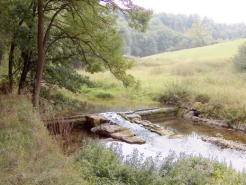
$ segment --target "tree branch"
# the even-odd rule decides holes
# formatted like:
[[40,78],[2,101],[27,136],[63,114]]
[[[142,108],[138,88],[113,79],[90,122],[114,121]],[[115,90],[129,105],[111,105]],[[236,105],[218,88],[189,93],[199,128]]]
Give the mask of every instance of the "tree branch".
[[45,47],[48,37],[49,37],[49,33],[53,25],[53,23],[55,20],[55,19],[61,11],[65,9],[65,8],[69,3],[65,4],[63,4],[54,14],[52,17],[50,22],[45,33],[44,40],[43,39],[43,44]]

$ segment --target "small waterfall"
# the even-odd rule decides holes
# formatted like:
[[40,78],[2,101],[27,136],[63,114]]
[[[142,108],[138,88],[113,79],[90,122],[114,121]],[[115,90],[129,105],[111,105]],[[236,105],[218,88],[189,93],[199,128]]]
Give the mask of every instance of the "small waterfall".
[[246,169],[246,152],[237,151],[229,149],[222,149],[213,144],[202,141],[201,137],[195,133],[188,135],[181,139],[169,139],[168,136],[161,136],[150,131],[146,129],[142,126],[138,124],[130,122],[119,115],[113,112],[107,113],[103,113],[103,115],[114,123],[126,128],[130,130],[139,137],[146,140],[146,144],[141,145],[133,144],[129,144],[121,142],[108,142],[107,144],[108,146],[114,143],[119,143],[122,147],[123,155],[128,155],[132,153],[136,149],[146,157],[154,157],[160,155],[166,158],[172,151],[178,156],[184,154],[194,156],[200,156],[218,161],[224,163],[229,166],[239,171]]

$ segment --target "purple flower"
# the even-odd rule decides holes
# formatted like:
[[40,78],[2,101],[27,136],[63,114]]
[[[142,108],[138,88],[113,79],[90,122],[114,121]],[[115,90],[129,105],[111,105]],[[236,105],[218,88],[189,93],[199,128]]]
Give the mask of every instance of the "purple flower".
[[132,1],[133,0],[99,0],[99,2],[102,2],[108,4],[115,4],[119,5],[119,7],[123,6],[124,8],[131,9],[139,10],[143,10],[143,8],[139,6],[134,4]]

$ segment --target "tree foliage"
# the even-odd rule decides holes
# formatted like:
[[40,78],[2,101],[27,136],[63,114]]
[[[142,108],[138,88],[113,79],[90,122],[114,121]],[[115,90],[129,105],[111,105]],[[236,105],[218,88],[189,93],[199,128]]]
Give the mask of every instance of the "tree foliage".
[[[151,13],[135,5],[129,0],[120,0],[121,4],[108,0],[101,1],[93,0],[65,0],[61,1],[43,0],[44,6],[44,33],[43,44],[46,58],[43,77],[45,84],[56,85],[66,88],[75,92],[79,90],[81,83],[85,82],[84,77],[78,74],[76,69],[80,68],[92,73],[108,70],[126,86],[132,85],[134,81],[132,76],[126,74],[126,70],[131,67],[131,61],[129,61],[122,56],[122,49],[123,43],[116,26],[116,22],[118,11],[123,12],[130,26],[136,29],[143,31],[147,28],[147,23],[150,17]],[[12,0],[10,1],[0,1],[1,12],[0,13],[1,27],[0,34],[5,36],[3,36],[6,48],[8,48],[9,62],[9,76],[10,86],[19,85],[19,94],[25,89],[32,89],[36,72],[37,61],[38,57],[37,42],[37,4],[36,0]]]
[[209,32],[201,23],[195,23],[193,24],[192,24],[191,28],[189,28],[185,34],[190,42],[187,45],[190,47],[198,47],[207,45],[212,43],[213,41],[212,35]]
[[144,34],[127,27],[127,24],[122,17],[119,21],[119,26],[120,32],[124,39],[125,45],[124,50],[124,54],[128,55],[139,56],[146,56],[167,51],[177,50],[182,49],[189,48],[211,44],[225,40],[242,38],[246,36],[246,24],[232,24],[234,25],[219,24],[205,17],[203,18],[196,15],[179,15],[162,13],[154,15],[150,21],[148,31]]

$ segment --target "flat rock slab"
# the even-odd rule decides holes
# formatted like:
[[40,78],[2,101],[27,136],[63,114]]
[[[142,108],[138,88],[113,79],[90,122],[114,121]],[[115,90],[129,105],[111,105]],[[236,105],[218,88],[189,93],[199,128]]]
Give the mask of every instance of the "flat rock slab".
[[176,113],[178,112],[178,108],[176,107],[168,107],[164,108],[160,108],[150,109],[137,110],[133,112],[142,116],[149,115],[164,113],[163,114],[167,113],[165,114],[172,113]]
[[128,130],[126,131],[119,132],[115,133],[112,133],[111,136],[112,138],[116,139],[132,144],[142,144],[146,143],[145,140],[142,139],[136,136],[134,135],[136,134],[134,134]]
[[135,119],[142,119],[140,115],[138,114],[129,114],[131,115],[127,115],[127,118],[131,121]]
[[227,148],[236,150],[245,151],[246,151],[246,145],[241,143],[235,142],[230,140],[222,139],[224,138],[210,137],[202,137],[202,139],[203,141],[211,143],[216,145],[222,148]]
[[122,127],[118,125],[107,123],[106,124],[102,124],[91,129],[92,132],[103,136],[110,137],[114,139],[115,139],[132,144],[142,144],[146,143],[145,140],[142,139],[136,136],[136,135],[126,128]]
[[128,130],[123,130],[125,131],[121,131],[113,133],[111,135],[112,138],[123,138],[132,137],[136,135],[134,134]]
[[146,142],[146,141],[136,136],[134,136],[132,137],[122,138],[122,141],[126,142],[130,144],[145,144]]
[[107,123],[110,121],[102,115],[98,114],[90,114],[85,116],[86,122],[88,124],[90,125],[88,126],[95,127],[101,125],[99,124]]
[[169,139],[180,139],[184,138],[184,135],[176,134],[172,135],[171,136],[170,134]]
[[177,116],[179,109],[178,107],[165,107],[163,108],[158,108],[144,109],[134,110],[136,111],[121,112],[118,114],[125,114],[121,117],[123,117],[130,121],[134,118],[136,118],[136,116],[141,119],[143,118],[143,119],[155,121],[161,121],[175,118]]
[[143,120],[136,118],[132,120],[134,121],[132,122],[139,124],[140,124],[145,127],[145,128],[162,136],[168,135],[172,135],[175,133],[171,131],[163,128],[162,127],[147,120]]
[[110,136],[113,133],[121,132],[122,131],[126,131],[127,129],[118,125],[115,125],[107,123],[106,124],[102,124],[98,126],[91,129],[92,132],[98,134],[106,136]]

